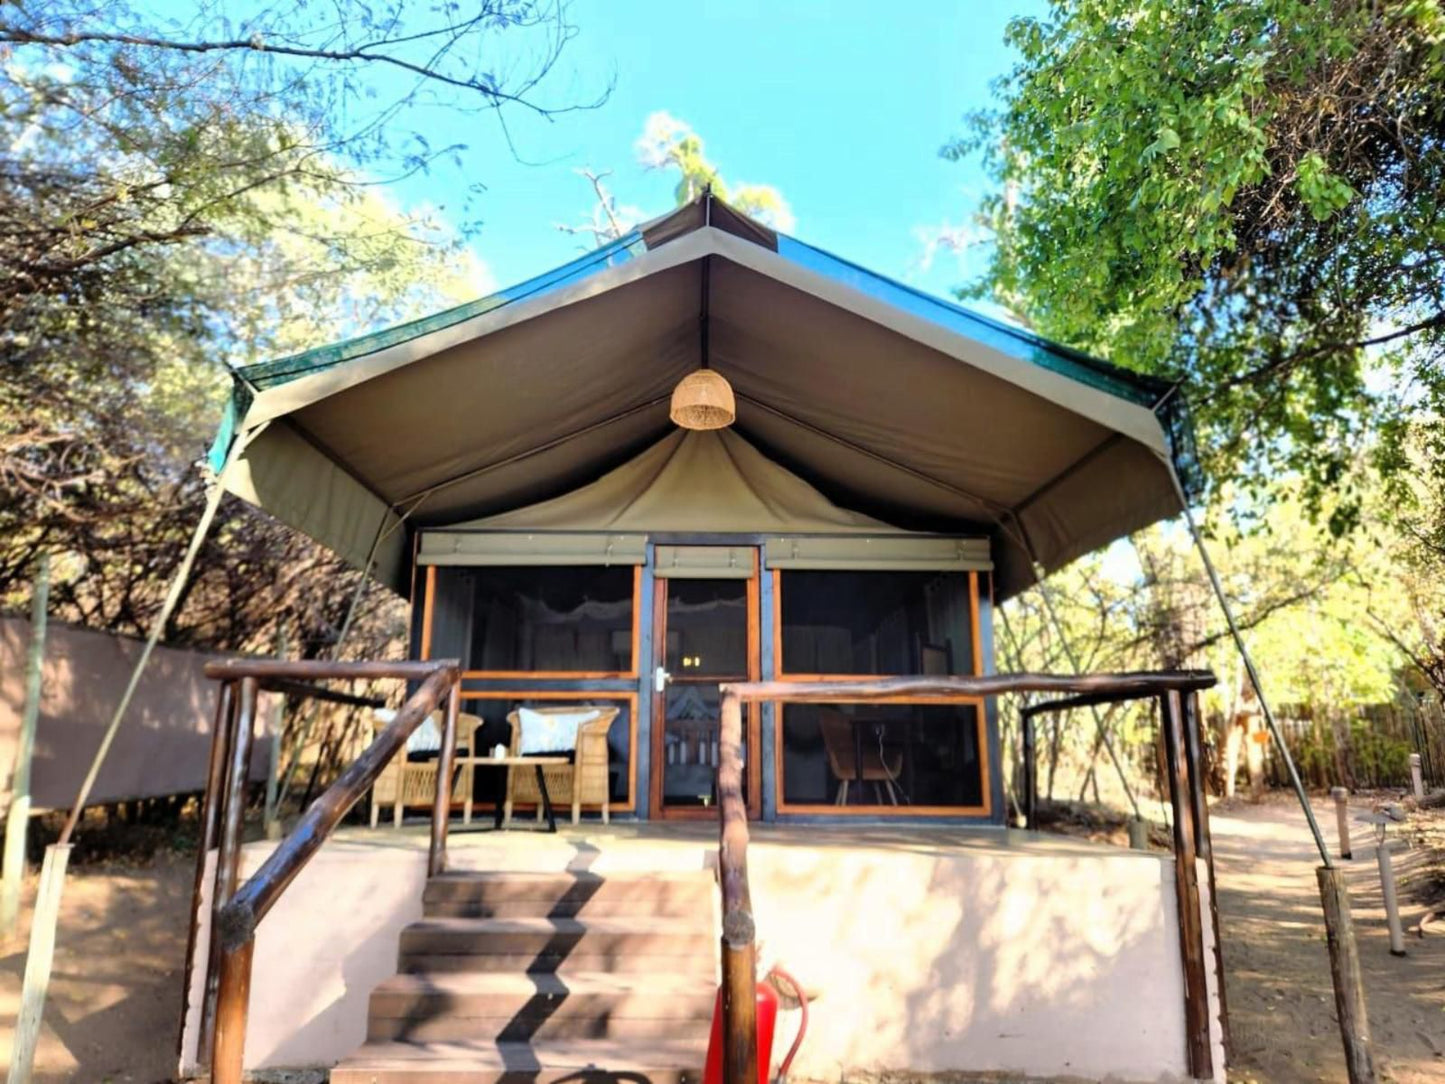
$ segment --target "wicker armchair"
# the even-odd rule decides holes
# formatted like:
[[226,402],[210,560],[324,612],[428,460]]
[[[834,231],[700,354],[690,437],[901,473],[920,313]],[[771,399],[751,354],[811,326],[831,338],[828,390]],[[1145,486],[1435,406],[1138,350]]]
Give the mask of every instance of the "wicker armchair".
[[[377,778],[372,788],[370,810],[370,826],[377,827],[382,806],[393,806],[393,821],[395,828],[402,825],[404,809],[409,806],[431,807],[436,794],[438,760],[408,761],[404,751],[397,754]],[[474,730],[483,722],[477,715],[459,713],[455,743],[456,752],[464,754],[471,750]],[[457,773],[452,792],[452,801],[469,805],[472,798],[473,771],[464,768]],[[431,723],[440,730],[442,723],[440,711],[431,715]],[[387,723],[379,718],[373,723],[376,730],[382,730]]]
[[[554,806],[570,801],[573,825],[579,823],[582,805],[599,806],[603,824],[609,823],[610,777],[607,734],[620,710],[614,706],[568,706],[535,708],[543,714],[574,713],[584,711],[595,712],[595,717],[579,726],[574,764],[543,767],[549,796]],[[515,768],[508,773],[508,785],[504,808],[504,823],[510,823],[514,803],[536,803],[538,821],[544,817],[535,771],[522,768]],[[506,716],[511,728],[511,754],[519,755],[521,730],[516,710]]]

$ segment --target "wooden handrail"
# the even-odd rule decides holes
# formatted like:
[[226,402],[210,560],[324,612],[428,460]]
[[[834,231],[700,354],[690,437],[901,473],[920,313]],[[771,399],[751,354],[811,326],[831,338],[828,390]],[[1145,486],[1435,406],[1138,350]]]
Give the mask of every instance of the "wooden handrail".
[[734,683],[723,687],[736,690],[743,702],[767,701],[793,703],[859,703],[895,700],[920,701],[994,696],[1018,693],[1090,694],[1124,698],[1157,696],[1172,691],[1196,691],[1212,687],[1217,681],[1210,671],[1162,671],[1080,675],[1059,675],[1022,672],[979,676],[949,676],[929,677],[897,676],[855,679],[798,680]]
[[432,664],[432,672],[375,740],[307,810],[293,829],[221,910],[220,940],[223,950],[233,950],[254,936],[255,927],[355,803],[363,797],[392,758],[398,754],[421,723],[435,710],[459,677],[459,665]]
[[327,680],[424,679],[432,675],[440,665],[460,668],[459,660],[414,661],[402,660],[384,660],[347,662],[323,660],[284,660],[261,658],[237,658],[209,662],[204,665],[203,672],[208,679],[227,681],[248,677],[260,679],[290,679],[306,681]]
[[[208,976],[208,986],[216,991],[210,1062],[212,1084],[241,1084],[255,928],[352,807],[365,794],[423,721],[446,699],[443,751],[439,764],[429,870],[434,873],[445,867],[446,819],[449,809],[451,755],[459,707],[460,661],[455,659],[424,662],[300,663],[270,660],[230,660],[205,666],[207,675],[241,687],[243,701],[254,701],[256,687],[272,681],[393,678],[424,679],[393,720],[304,814],[290,833],[248,880],[216,912],[212,932],[214,974]],[[226,807],[237,824],[227,826],[232,851],[239,855],[239,810],[244,799],[244,774],[233,775],[226,797]],[[250,719],[242,705],[236,728],[249,730]],[[202,1032],[207,1015],[203,1005]]]
[[[729,683],[721,685],[718,786],[720,828],[719,879],[723,906],[722,975],[724,1081],[728,1084],[758,1084],[756,1017],[756,932],[748,882],[746,855],[749,838],[746,804],[743,797],[742,704],[755,702],[808,703],[931,702],[1024,693],[1053,693],[1066,698],[1026,707],[1026,721],[1036,713],[1117,700],[1159,698],[1165,707],[1167,742],[1181,741],[1177,725],[1183,700],[1217,684],[1210,671],[1151,671],[1086,675],[1055,675],[1024,672],[979,676],[893,677]],[[1194,840],[1176,832],[1182,947],[1190,994],[1185,1006],[1190,1068],[1205,1077],[1212,1075],[1205,1002],[1197,998],[1203,981],[1197,886],[1194,882]],[[1180,817],[1180,795],[1199,782],[1186,771],[1171,774],[1171,791],[1175,796],[1176,819]]]

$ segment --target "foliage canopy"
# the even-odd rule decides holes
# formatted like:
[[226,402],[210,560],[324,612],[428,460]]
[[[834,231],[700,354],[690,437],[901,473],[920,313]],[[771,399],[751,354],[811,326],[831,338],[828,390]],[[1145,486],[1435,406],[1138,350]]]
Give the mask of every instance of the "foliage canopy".
[[[1162,0],[1055,0],[1046,18],[1014,20],[1007,34],[1021,59],[998,86],[1002,108],[971,118],[968,133],[943,149],[952,158],[981,151],[1000,188],[982,209],[995,241],[987,274],[965,292],[992,295],[1045,334],[1140,370],[1184,378],[1199,421],[1205,465],[1217,482],[1235,480],[1261,491],[1281,472],[1301,478],[1314,508],[1328,492],[1349,494],[1364,435],[1378,418],[1392,418],[1383,452],[1418,439],[1418,427],[1437,424],[1445,398],[1445,278],[1438,272],[1445,255],[1445,15],[1438,0],[1383,4],[1289,0],[1185,5]],[[1361,504],[1350,499],[1332,502],[1335,530],[1350,527]]]

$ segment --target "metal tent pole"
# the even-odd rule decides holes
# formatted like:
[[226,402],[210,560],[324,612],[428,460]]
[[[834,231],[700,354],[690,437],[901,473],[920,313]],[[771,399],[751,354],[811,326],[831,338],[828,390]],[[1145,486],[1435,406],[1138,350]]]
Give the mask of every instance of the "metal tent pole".
[[1327,846],[1292,757],[1285,743],[1266,696],[1257,670],[1237,623],[1230,603],[1192,512],[1181,490],[1180,495],[1186,522],[1214,592],[1261,708],[1261,712],[1287,770],[1292,786],[1301,805],[1324,866],[1331,869],[1332,863]]
[[1340,868],[1332,863],[1329,852],[1295,765],[1266,698],[1259,675],[1235,619],[1233,611],[1185,495],[1171,464],[1170,471],[1183,508],[1186,522],[1259,703],[1264,718],[1305,815],[1322,863],[1316,872],[1326,930],[1333,988],[1348,1077],[1352,1084],[1375,1084],[1376,1076],[1360,960],[1351,916],[1347,886]]

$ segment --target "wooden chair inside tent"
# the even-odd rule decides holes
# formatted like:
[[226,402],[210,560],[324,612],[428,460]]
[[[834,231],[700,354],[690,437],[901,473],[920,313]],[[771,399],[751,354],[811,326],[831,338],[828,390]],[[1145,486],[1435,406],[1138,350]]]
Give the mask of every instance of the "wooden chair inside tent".
[[[609,823],[610,812],[608,732],[620,709],[614,706],[583,706],[566,705],[530,709],[545,715],[588,713],[594,716],[579,724],[573,764],[548,766],[543,769],[549,796],[554,804],[571,803],[573,825],[579,823],[582,805],[599,806],[603,824]],[[536,803],[538,821],[543,819],[541,796],[534,770],[510,770],[508,776],[503,824],[510,824],[514,803]],[[511,728],[511,752],[514,757],[520,755],[521,730],[519,711],[514,710],[506,716]]]
[[861,791],[863,783],[872,783],[876,800],[881,804],[884,793],[893,806],[899,804],[895,780],[900,776],[903,754],[894,752],[885,757],[876,745],[860,742],[854,728],[861,725],[836,709],[821,706],[819,710],[819,721],[830,771],[839,783],[835,804],[847,805],[851,783],[857,782]]

